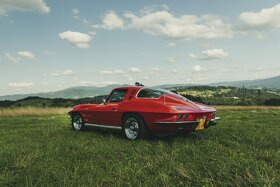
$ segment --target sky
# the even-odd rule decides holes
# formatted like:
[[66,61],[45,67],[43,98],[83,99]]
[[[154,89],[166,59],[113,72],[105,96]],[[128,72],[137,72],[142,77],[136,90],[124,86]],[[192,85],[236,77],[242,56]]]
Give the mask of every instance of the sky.
[[55,91],[75,86],[102,86],[112,84],[133,84],[137,81],[149,86],[164,84],[205,84],[224,81],[246,80],[267,78],[280,75],[280,2],[275,0],[237,0],[233,1],[213,0],[189,0],[181,1],[143,0],[139,1],[123,0],[105,0],[101,1],[90,0],[0,0],[0,95],[43,92]]

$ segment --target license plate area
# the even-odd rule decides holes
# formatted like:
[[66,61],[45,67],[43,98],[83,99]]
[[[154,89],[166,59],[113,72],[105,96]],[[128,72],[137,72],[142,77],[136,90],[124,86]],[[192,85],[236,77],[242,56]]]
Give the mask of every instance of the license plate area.
[[206,120],[205,118],[199,118],[198,121],[199,123],[195,130],[203,130],[204,129],[204,125]]

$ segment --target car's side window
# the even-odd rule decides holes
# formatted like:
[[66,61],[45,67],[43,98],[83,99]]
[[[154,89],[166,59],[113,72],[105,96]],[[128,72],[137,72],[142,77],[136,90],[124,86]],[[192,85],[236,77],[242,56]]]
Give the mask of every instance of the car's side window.
[[143,89],[138,93],[137,97],[140,98],[159,98],[162,94],[163,96],[164,92],[159,90],[147,89]]
[[107,102],[121,102],[123,101],[125,96],[127,92],[127,89],[117,89],[113,91],[113,92],[110,96],[110,98],[108,98]]

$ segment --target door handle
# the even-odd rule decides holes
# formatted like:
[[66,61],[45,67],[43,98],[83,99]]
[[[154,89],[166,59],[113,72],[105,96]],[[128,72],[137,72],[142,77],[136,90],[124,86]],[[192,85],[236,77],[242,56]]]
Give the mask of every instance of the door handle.
[[117,111],[117,107],[112,107],[112,110]]

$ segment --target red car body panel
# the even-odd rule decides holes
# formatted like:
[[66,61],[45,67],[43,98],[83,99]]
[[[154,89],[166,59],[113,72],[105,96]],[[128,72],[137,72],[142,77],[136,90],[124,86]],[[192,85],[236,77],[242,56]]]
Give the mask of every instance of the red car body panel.
[[[108,102],[101,104],[83,104],[75,106],[69,113],[71,115],[75,113],[79,113],[86,124],[91,124],[102,125],[102,126],[122,128],[122,119],[125,114],[130,113],[136,113],[143,119],[148,129],[154,133],[171,132],[176,132],[177,130],[184,131],[194,131],[199,124],[198,119],[205,118],[203,128],[209,127],[211,123],[214,124],[217,119],[215,115],[216,110],[214,108],[198,103],[193,102],[185,99],[181,96],[167,92],[162,95],[158,98],[138,98],[137,95],[139,91],[147,87],[129,86],[127,87],[120,87],[113,90],[109,96],[110,97],[115,90],[127,90],[122,102]],[[179,114],[184,116],[187,118],[178,118]]]

